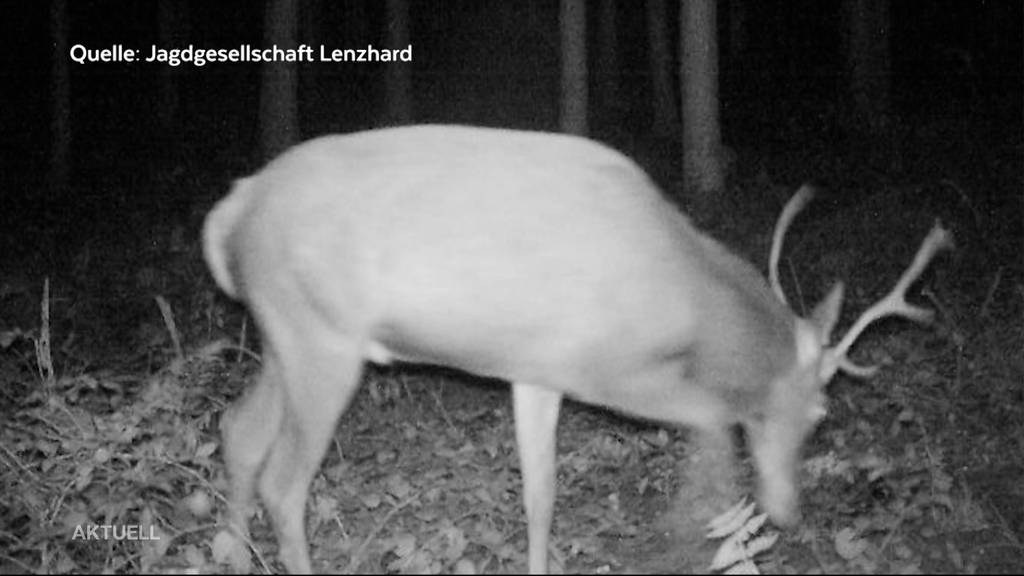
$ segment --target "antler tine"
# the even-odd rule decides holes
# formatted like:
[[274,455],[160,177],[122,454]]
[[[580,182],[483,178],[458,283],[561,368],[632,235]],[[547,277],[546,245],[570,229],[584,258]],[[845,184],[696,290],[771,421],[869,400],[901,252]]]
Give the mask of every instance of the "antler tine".
[[814,196],[815,190],[811,185],[804,184],[787,203],[779,217],[774,230],[769,263],[769,278],[772,289],[781,302],[788,307],[788,302],[780,282],[778,272],[778,261],[780,257],[784,235],[794,219]]
[[932,311],[908,303],[905,298],[907,290],[921,275],[938,251],[953,247],[952,235],[937,221],[920,247],[911,265],[905,270],[892,291],[862,314],[838,344],[830,350],[836,366],[854,376],[867,377],[874,373],[876,367],[862,367],[851,362],[846,355],[849,349],[865,329],[876,320],[891,315],[899,315],[918,322],[929,322],[933,316]]

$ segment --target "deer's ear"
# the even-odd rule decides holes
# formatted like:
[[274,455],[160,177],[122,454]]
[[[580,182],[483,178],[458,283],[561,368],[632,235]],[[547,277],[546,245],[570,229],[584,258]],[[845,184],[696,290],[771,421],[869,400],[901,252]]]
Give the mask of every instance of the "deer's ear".
[[822,337],[822,341],[827,343],[838,319],[841,309],[844,292],[844,284],[838,281],[832,288],[827,296],[819,304],[815,306],[810,319],[818,329]]

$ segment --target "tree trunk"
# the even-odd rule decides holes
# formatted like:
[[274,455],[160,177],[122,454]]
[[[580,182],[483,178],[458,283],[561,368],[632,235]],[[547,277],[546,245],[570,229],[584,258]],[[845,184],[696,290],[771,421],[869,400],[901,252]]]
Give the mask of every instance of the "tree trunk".
[[[166,66],[159,67],[157,103],[156,108],[160,132],[166,136],[176,131],[179,125],[177,121],[180,102],[179,88],[177,80],[178,67]],[[187,4],[182,0],[158,0],[158,36],[161,46],[168,48],[181,47],[186,37],[187,15]]]
[[[297,63],[281,62],[263,63],[260,109],[261,142],[264,158],[271,158],[295,142],[299,135],[297,101],[298,74]],[[296,0],[267,0],[264,25],[265,29],[265,42],[267,47],[276,46],[284,50],[296,48],[297,26]]]
[[728,5],[728,45],[730,62],[736,63],[741,60],[743,55],[746,51],[748,39],[747,20],[747,9],[746,2],[749,0],[729,0]]
[[367,9],[365,0],[350,0],[343,3],[341,10],[343,14],[342,27],[343,41],[347,44],[355,46],[366,43],[369,33]]
[[698,217],[713,219],[720,194],[724,191],[724,170],[722,155],[718,94],[718,56],[716,10],[716,0],[682,0],[680,35],[681,39],[681,88],[682,96],[684,189],[693,201],[693,210]]
[[863,130],[868,133],[883,133],[887,131],[891,118],[890,87],[890,23],[889,0],[844,0],[844,18],[846,22],[845,46],[850,92],[855,116]]
[[620,106],[619,81],[620,67],[618,33],[617,0],[601,0],[599,8],[600,40],[598,44],[599,57],[595,72],[600,88],[601,95],[602,113],[612,125],[617,124],[618,113]]
[[72,136],[70,101],[70,78],[68,62],[68,33],[67,0],[52,0],[50,12],[50,31],[53,44],[53,66],[51,72],[51,145],[49,175],[49,191],[52,199],[60,197],[68,188],[70,176],[70,148]]
[[587,134],[587,109],[588,101],[586,46],[586,23],[585,0],[561,0],[561,12],[560,16],[562,51],[562,89],[560,122],[562,131],[571,134],[583,135]]
[[[412,96],[411,63],[403,62],[390,62],[385,65],[387,114],[386,123],[392,125],[409,124],[412,120]],[[388,44],[387,49],[404,49],[409,43],[409,0],[387,0]]]
[[676,135],[679,131],[679,118],[672,80],[672,62],[668,31],[666,0],[646,0],[645,4],[648,33],[648,56],[653,97],[653,132],[661,136]]

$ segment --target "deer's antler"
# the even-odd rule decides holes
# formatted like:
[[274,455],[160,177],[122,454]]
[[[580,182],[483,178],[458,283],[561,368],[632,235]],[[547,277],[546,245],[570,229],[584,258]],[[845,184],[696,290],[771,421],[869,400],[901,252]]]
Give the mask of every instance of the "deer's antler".
[[933,311],[909,304],[906,300],[906,293],[909,288],[920,276],[937,253],[941,250],[954,247],[952,236],[937,220],[923,242],[910,266],[906,269],[890,293],[873,305],[861,315],[841,340],[833,347],[825,351],[822,368],[823,376],[830,377],[838,368],[856,377],[867,377],[872,375],[878,368],[860,366],[849,360],[847,353],[852,345],[869,325],[886,316],[901,316],[919,322],[930,322],[933,316]]
[[782,303],[789,307],[788,302],[780,282],[778,272],[778,261],[780,257],[784,237],[788,228],[794,219],[814,196],[816,190],[811,186],[806,184],[801,187],[787,203],[779,217],[774,230],[769,263],[769,277],[771,288]]

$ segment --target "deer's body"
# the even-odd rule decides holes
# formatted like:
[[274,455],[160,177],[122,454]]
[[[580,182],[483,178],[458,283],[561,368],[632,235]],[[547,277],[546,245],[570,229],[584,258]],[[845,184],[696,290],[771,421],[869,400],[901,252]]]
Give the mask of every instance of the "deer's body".
[[[630,160],[598,144],[572,137],[523,132],[430,126],[321,138],[292,149],[255,177],[240,181],[228,202],[238,203],[237,219],[220,225],[231,232],[219,244],[232,260],[213,265],[219,284],[245,300],[260,319],[263,306],[312,311],[306,330],[323,330],[323,341],[350,338],[372,360],[398,359],[451,366],[481,375],[542,386],[648,418],[672,421],[699,404],[701,412],[721,401],[725,387],[737,398],[751,395],[755,406],[765,392],[759,381],[790,366],[793,359],[792,314],[771,295],[761,275],[711,239],[700,235]],[[693,401],[665,403],[683,378],[695,384]],[[621,406],[622,388],[629,388],[631,405]],[[286,293],[287,301],[261,302],[261,293],[274,299]],[[244,278],[244,288],[234,287],[235,278]],[[771,342],[767,350],[750,342]]]
[[234,482],[235,523],[245,524],[256,483],[273,519],[289,570],[310,569],[302,522],[307,490],[338,419],[357,388],[363,363],[399,360],[444,365],[512,382],[529,530],[531,571],[544,571],[554,489],[554,436],[562,395],[650,419],[681,424],[721,436],[735,422],[747,426],[760,471],[763,504],[777,521],[792,521],[797,511],[796,467],[800,447],[820,404],[819,361],[838,308],[839,298],[830,298],[815,322],[796,318],[753,267],[695,229],[631,160],[597,143],[571,136],[452,126],[419,126],[320,138],[292,148],[253,177],[241,180],[209,216],[204,230],[205,256],[220,287],[247,304],[262,332],[265,364],[262,380],[232,415],[225,426],[226,458]]

